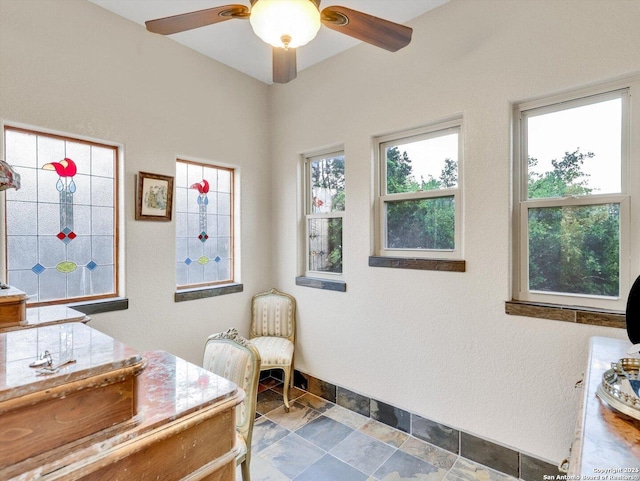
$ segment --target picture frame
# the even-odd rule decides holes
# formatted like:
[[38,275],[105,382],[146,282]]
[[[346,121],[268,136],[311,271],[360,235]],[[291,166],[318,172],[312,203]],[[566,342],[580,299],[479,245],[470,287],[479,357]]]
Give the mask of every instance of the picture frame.
[[139,172],[137,176],[136,189],[136,200],[135,219],[140,220],[163,221],[171,221],[173,196],[173,189],[174,177],[145,172]]

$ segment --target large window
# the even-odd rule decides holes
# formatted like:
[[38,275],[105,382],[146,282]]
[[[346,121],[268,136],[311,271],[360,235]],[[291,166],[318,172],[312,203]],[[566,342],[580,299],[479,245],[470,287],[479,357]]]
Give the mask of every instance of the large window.
[[623,309],[629,286],[629,189],[627,180],[629,92],[625,89],[577,98],[556,99],[519,106],[516,111],[519,128],[516,176],[516,254],[515,297],[522,300],[594,307]]
[[343,221],[345,210],[345,159],[343,151],[306,157],[305,161],[306,233],[305,239],[306,265],[306,276],[332,277],[339,278],[343,271]]
[[461,258],[461,235],[460,231],[461,205],[461,145],[460,120],[437,125],[430,128],[377,139],[380,178],[378,212],[378,254],[385,256],[444,258]]
[[182,160],[176,162],[176,265],[177,287],[181,289],[228,283],[234,281],[234,217],[234,173],[233,169]]
[[29,304],[37,305],[113,297],[117,296],[117,175],[118,149],[113,146],[6,126],[4,130],[6,160],[21,175],[21,189],[6,191],[5,215],[6,282],[30,295]]

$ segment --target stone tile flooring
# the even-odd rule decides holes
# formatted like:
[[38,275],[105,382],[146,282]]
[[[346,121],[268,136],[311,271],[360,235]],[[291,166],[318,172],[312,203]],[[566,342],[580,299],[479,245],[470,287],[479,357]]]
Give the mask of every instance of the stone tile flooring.
[[[282,384],[276,379],[268,378],[261,381],[258,397],[256,420],[254,425],[251,464],[251,481],[511,481],[515,479],[410,436],[403,432],[296,388],[290,389],[289,395],[291,406],[290,413],[285,413],[282,398]],[[236,476],[238,481],[242,479],[239,467]]]

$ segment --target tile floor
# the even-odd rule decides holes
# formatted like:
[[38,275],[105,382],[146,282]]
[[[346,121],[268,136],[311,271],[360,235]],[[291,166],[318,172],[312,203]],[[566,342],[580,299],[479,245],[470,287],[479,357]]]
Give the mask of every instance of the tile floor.
[[[252,446],[251,481],[511,481],[515,479],[410,436],[403,432],[339,406],[297,388],[290,389],[290,413],[284,411],[281,382],[273,378],[265,378],[260,384]],[[242,480],[239,468],[237,474],[238,481]]]

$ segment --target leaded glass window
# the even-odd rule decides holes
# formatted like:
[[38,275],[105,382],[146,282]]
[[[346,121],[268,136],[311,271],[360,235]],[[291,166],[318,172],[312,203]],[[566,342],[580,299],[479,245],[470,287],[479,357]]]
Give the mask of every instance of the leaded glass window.
[[6,277],[9,284],[27,293],[30,306],[117,296],[117,209],[116,205],[118,148],[113,146],[5,126],[5,159],[22,177],[21,189],[6,191]]
[[176,271],[178,288],[185,288],[233,282],[233,197],[234,175],[233,169],[226,168],[188,161],[178,160],[176,167]]

